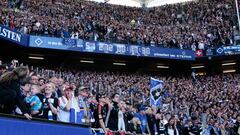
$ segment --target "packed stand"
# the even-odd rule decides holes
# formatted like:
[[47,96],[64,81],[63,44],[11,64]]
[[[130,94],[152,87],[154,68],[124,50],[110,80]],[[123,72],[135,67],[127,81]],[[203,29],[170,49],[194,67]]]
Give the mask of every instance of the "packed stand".
[[[157,76],[152,76],[148,74],[119,72],[68,71],[58,70],[51,70],[35,67],[19,66],[18,60],[14,60],[9,64],[3,64],[0,61],[0,112],[9,114],[22,115],[29,119],[33,117],[64,122],[90,125],[95,133],[109,132],[114,133],[119,132],[123,134],[180,135],[240,135],[240,86],[239,82],[240,78],[240,74],[231,74],[204,76],[194,78],[190,76],[167,77]],[[164,81],[164,87],[161,94],[162,98],[162,104],[156,107],[149,105],[149,83],[150,77],[154,77]]]
[[60,37],[65,38],[77,38],[94,41],[101,41],[117,43],[134,44],[150,46],[154,46],[171,48],[190,49],[194,50],[210,48],[225,45],[233,44],[233,40],[235,25],[234,17],[235,13],[234,0],[200,0],[196,1],[150,8],[138,8],[92,2],[88,1],[68,0],[2,0],[0,3],[0,24],[2,24],[26,34]]

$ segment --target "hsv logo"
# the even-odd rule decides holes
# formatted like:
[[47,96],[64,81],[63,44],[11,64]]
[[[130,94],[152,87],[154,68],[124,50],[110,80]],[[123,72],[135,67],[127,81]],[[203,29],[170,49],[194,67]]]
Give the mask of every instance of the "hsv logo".
[[39,38],[38,37],[35,41],[35,43],[39,46],[44,42]]
[[196,57],[202,57],[203,55],[203,51],[201,50],[197,50],[195,53]]
[[225,51],[221,48],[218,48],[217,50],[217,54],[221,54]]

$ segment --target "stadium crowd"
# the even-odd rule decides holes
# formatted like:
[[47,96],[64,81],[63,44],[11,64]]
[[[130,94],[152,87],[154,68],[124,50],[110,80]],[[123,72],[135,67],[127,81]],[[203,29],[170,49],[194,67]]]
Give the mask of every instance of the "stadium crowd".
[[79,38],[87,40],[111,42],[118,43],[165,47],[171,48],[190,49],[194,50],[199,49],[203,49],[225,45],[233,44],[234,29],[236,29],[234,19],[235,11],[234,0],[201,0],[171,5],[166,5],[158,7],[148,8],[138,8],[115,5],[104,3],[98,3],[90,1],[66,0],[0,0],[0,24],[4,25],[21,32],[27,34],[50,36],[68,38]]
[[[118,132],[122,134],[134,134],[171,135],[240,135],[240,74],[229,74],[202,76],[193,77],[189,76],[169,76],[151,75],[143,73],[109,72],[79,71],[50,70],[37,67],[28,67],[18,63],[18,61],[14,60],[9,64],[0,63],[0,112],[9,114],[22,115],[29,119],[33,117],[82,124],[87,124],[96,129],[101,129],[105,132],[109,132],[113,133]],[[162,103],[158,106],[150,106],[149,102],[150,90],[150,76],[161,80],[165,83],[160,94]]]

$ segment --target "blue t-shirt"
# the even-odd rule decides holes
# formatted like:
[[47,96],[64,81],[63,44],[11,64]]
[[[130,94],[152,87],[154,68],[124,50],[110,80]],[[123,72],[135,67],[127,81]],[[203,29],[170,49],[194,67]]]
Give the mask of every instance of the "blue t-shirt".
[[40,110],[42,106],[42,102],[40,100],[38,96],[34,95],[30,96],[25,98],[25,102],[30,104],[34,102],[35,102],[35,105],[31,106],[30,110],[35,111]]

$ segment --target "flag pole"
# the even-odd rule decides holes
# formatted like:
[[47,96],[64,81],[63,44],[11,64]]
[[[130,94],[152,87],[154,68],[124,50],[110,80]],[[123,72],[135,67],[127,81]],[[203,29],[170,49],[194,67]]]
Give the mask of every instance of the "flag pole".
[[237,13],[238,23],[238,31],[240,34],[240,18],[239,11],[238,2],[239,1],[235,0],[236,9]]

